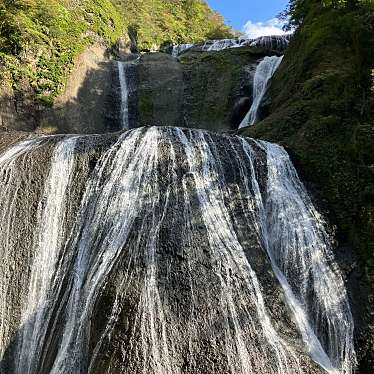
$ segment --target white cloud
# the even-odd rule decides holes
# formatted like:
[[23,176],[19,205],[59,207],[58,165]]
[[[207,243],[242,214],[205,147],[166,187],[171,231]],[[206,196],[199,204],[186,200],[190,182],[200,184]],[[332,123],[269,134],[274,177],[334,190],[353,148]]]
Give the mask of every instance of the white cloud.
[[260,22],[254,23],[251,21],[247,22],[244,27],[244,32],[249,38],[253,39],[257,38],[261,36],[274,35],[282,35],[287,33],[282,30],[284,23],[278,19],[274,18],[269,20],[265,22]]

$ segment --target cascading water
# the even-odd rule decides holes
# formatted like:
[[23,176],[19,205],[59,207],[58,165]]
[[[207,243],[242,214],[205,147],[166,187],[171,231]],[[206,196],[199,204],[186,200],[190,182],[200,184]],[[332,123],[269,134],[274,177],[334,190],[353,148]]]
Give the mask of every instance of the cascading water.
[[[235,48],[246,47],[262,48],[274,51],[283,52],[287,49],[289,43],[291,38],[291,34],[287,34],[285,35],[281,35],[265,36],[254,39],[250,39],[244,37],[236,39],[230,39],[208,40],[200,47],[202,51],[213,52],[223,51],[222,50]],[[198,47],[198,45],[192,44],[181,44],[179,45],[174,45],[171,52],[173,57],[177,57],[193,47]]]
[[252,47],[260,47],[277,51],[284,51],[288,46],[290,41],[291,35],[292,34],[288,34],[284,35],[264,36],[263,36],[253,40],[248,44]]
[[117,61],[118,68],[119,80],[120,84],[121,102],[121,117],[122,129],[129,129],[129,90],[128,77],[127,75],[129,62],[123,61]]
[[239,127],[240,128],[251,126],[255,124],[258,118],[258,112],[263,99],[266,93],[272,78],[274,74],[278,68],[283,58],[284,57],[273,56],[269,57],[267,56],[261,61],[257,67],[254,79],[253,88],[253,100],[252,105],[249,111],[241,123]]
[[[355,353],[353,345],[353,321],[343,280],[333,260],[328,234],[325,229],[325,224],[313,205],[299,178],[286,152],[282,147],[266,142],[256,142],[267,154],[267,188],[265,201],[259,198],[256,204],[257,220],[259,224],[258,230],[272,263],[274,272],[283,288],[305,342],[313,359],[330,373],[351,373],[355,362]],[[252,179],[252,187],[256,192],[257,197],[262,196],[258,183]],[[248,163],[252,158],[251,152],[247,151]]]
[[[90,176],[72,230],[66,233],[66,205],[72,196],[72,175],[79,174],[77,138],[68,137],[55,143],[50,170],[43,186],[45,198],[40,202],[35,224],[30,274],[21,274],[29,283],[29,294],[22,302],[22,314],[14,346],[9,343],[10,328],[2,324],[0,347],[7,345],[10,353],[1,359],[2,374],[123,373],[187,374],[240,373],[322,373],[301,348],[303,339],[311,357],[329,373],[350,374],[354,363],[352,336],[353,323],[343,282],[334,262],[323,222],[313,206],[284,149],[275,145],[243,138],[175,128],[143,128],[126,132],[102,154]],[[37,147],[44,147],[55,139],[47,137],[21,142],[0,156],[1,195],[0,234],[3,254],[9,259],[13,233],[10,229],[15,209],[13,202],[22,183],[27,186],[33,182],[20,176]],[[1,275],[1,315],[8,323],[12,317],[11,303],[7,298],[12,280]],[[1,274],[7,274],[14,265],[6,259]],[[94,138],[80,139],[88,148],[95,147]],[[294,314],[295,325],[288,315],[286,303]]]
[[179,45],[174,45],[172,51],[172,55],[173,57],[177,57],[181,55],[183,53],[190,49],[195,45],[193,44],[181,44]]
[[129,110],[129,102],[130,98],[133,93],[134,89],[133,78],[135,68],[140,59],[140,55],[132,54],[127,56],[128,60],[124,61],[117,61],[118,75],[120,86],[121,110],[121,129],[125,130],[129,129],[130,125]]
[[333,260],[329,239],[324,227],[324,223],[320,215],[315,208],[299,179],[295,170],[285,150],[279,146],[268,143],[261,143],[267,154],[268,171],[267,198],[266,206],[268,239],[267,248],[271,257],[291,286],[296,298],[305,309],[305,313],[325,349],[331,361],[333,368],[330,372],[337,373],[351,373],[355,358],[353,343],[353,331],[354,325],[343,280],[337,267]]
[[280,52],[284,52],[287,48],[291,37],[290,33],[286,35],[281,35],[265,36],[254,39],[243,38],[235,39],[230,39],[210,40],[206,41],[202,47],[202,51],[221,51],[227,49],[244,47],[246,46],[258,48],[263,48]]
[[57,146],[52,158],[51,168],[45,184],[44,190],[45,202],[43,199],[38,209],[38,216],[36,238],[33,251],[34,255],[27,303],[24,307],[21,321],[23,328],[18,344],[16,354],[18,358],[15,373],[20,374],[37,373],[38,365],[42,351],[42,343],[46,340],[47,328],[51,318],[51,306],[53,302],[49,296],[51,289],[53,277],[56,271],[56,267],[59,257],[64,246],[66,219],[67,191],[71,180],[73,170],[77,137],[72,137],[61,141]]
[[29,139],[21,142],[11,147],[7,151],[0,155],[0,241],[1,245],[0,280],[0,356],[3,356],[7,344],[9,344],[9,337],[11,322],[11,318],[15,313],[7,299],[11,293],[12,282],[16,282],[16,276],[9,271],[16,268],[15,263],[16,233],[13,223],[18,219],[16,211],[18,196],[22,190],[22,168],[25,164],[27,156],[41,144],[42,139]]
[[221,51],[225,49],[232,48],[237,48],[246,45],[246,41],[244,38],[243,40],[239,39],[222,39],[220,40],[213,40],[205,42],[205,43],[202,49],[206,51]]

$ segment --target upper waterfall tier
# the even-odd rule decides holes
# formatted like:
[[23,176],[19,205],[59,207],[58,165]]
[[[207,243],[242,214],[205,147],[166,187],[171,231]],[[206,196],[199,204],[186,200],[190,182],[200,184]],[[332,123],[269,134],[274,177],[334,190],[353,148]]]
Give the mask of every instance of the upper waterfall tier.
[[135,72],[134,72],[136,65],[140,59],[140,55],[132,54],[127,61],[117,61],[118,74],[119,82],[119,95],[121,99],[120,112],[121,125],[120,128],[121,130],[125,130],[130,128],[129,108],[129,100],[135,89],[134,86],[134,78]]
[[172,56],[177,57],[184,53],[191,48],[195,48],[195,49],[209,52],[214,51],[221,51],[227,49],[245,47],[251,47],[265,49],[270,51],[283,53],[287,48],[292,36],[293,35],[289,34],[284,35],[263,36],[255,39],[244,38],[246,37],[234,39],[208,40],[203,45],[195,44],[188,44],[174,45],[172,51]]
[[246,373],[269,374],[318,373],[351,374],[355,356],[352,343],[353,324],[343,282],[333,259],[324,223],[312,204],[285,151],[277,145],[234,136],[220,135],[199,130],[153,127],[129,131],[119,136],[65,137],[44,137],[24,141],[10,147],[0,155],[0,236],[2,260],[0,267],[1,304],[0,373],[25,374],[105,373],[196,374]]
[[284,56],[273,56],[269,57],[267,56],[260,62],[256,69],[253,84],[253,101],[250,109],[241,123],[239,128],[243,128],[254,125],[258,120],[260,107],[271,82],[271,79],[281,63]]
[[[142,54],[137,64],[132,58],[136,55],[120,53],[121,61],[109,57],[103,47],[90,49],[82,55],[82,63],[78,63],[73,70],[63,93],[53,108],[43,108],[38,106],[31,110],[18,105],[4,105],[1,109],[10,110],[8,119],[3,122],[9,130],[36,131],[49,134],[56,133],[88,134],[113,132],[125,129],[146,126],[176,126],[194,128],[201,128],[213,131],[226,131],[236,129],[251,106],[252,86],[255,68],[265,56],[282,54],[282,47],[288,43],[288,37],[265,37],[255,40],[234,40],[212,41],[196,46],[188,44],[168,48],[166,53],[159,52]],[[251,44],[256,46],[244,47]]]

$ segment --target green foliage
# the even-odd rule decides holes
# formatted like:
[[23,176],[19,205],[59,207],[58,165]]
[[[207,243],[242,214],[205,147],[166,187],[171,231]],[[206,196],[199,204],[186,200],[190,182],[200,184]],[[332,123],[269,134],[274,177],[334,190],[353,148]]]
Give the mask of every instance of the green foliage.
[[67,75],[73,66],[75,58],[87,46],[93,43],[93,35],[98,35],[109,43],[114,43],[125,30],[125,24],[120,11],[108,0],[89,0],[85,1],[59,0],[4,0],[0,6],[0,58],[3,65],[11,71],[14,90],[20,90],[26,77],[34,89],[36,98],[42,103],[51,105],[64,86]]
[[369,5],[373,4],[373,0],[290,0],[286,11],[281,14],[281,18],[285,19],[289,22],[286,28],[289,29],[300,26],[304,22],[306,15],[313,16],[316,12],[320,12],[324,8],[340,9],[344,9],[348,10],[357,9],[361,6]]
[[129,29],[137,43],[140,50],[149,50],[159,46],[166,42],[173,43],[199,42],[208,38],[224,38],[232,35],[232,30],[224,24],[223,18],[209,8],[205,1],[195,0],[117,0],[117,4],[125,10],[126,18],[129,22]]
[[291,42],[282,64],[272,83],[271,94],[273,101],[270,116],[261,123],[244,132],[249,135],[284,144],[292,153],[301,173],[305,179],[319,186],[330,205],[333,218],[340,230],[340,239],[355,249],[365,265],[368,276],[374,283],[374,207],[373,203],[374,191],[374,139],[373,124],[374,94],[373,90],[374,50],[374,7],[368,2],[332,2],[324,5],[321,1],[314,0],[310,2],[294,1],[300,13],[293,13],[294,21],[304,20]]
[[88,46],[100,37],[110,47],[128,30],[138,42],[139,48],[143,50],[159,47],[166,42],[182,43],[200,41],[208,37],[225,37],[230,35],[230,29],[224,25],[223,19],[209,8],[205,2],[197,0],[50,0],[0,0],[0,63],[2,67],[0,74],[11,73],[13,89],[23,91],[25,81],[29,81],[30,85],[34,90],[36,99],[47,105],[52,105],[55,99],[64,87],[66,79],[74,64],[76,57]]

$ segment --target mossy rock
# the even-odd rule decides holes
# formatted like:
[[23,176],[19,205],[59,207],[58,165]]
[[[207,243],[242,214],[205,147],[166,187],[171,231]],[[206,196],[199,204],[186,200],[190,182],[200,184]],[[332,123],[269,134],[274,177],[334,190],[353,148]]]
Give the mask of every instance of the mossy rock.
[[[282,63],[273,80],[271,91],[272,103],[269,117],[250,129],[241,130],[242,134],[283,144],[290,152],[304,180],[318,186],[328,201],[331,209],[330,220],[338,226],[338,237],[341,248],[351,248],[357,257],[358,265],[357,272],[361,273],[362,289],[370,295],[351,295],[355,303],[360,304],[361,311],[355,317],[358,327],[355,336],[363,335],[367,345],[372,339],[369,326],[374,326],[371,303],[374,299],[374,232],[373,209],[374,151],[373,81],[372,72],[374,57],[374,10],[372,6],[363,5],[358,7],[339,9],[314,7],[306,17],[304,23],[296,33]],[[370,353],[360,351],[359,357],[363,369],[370,360]]]

